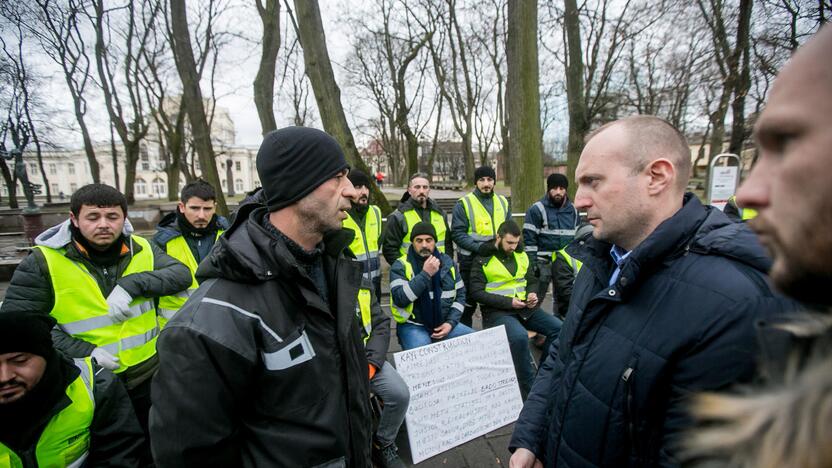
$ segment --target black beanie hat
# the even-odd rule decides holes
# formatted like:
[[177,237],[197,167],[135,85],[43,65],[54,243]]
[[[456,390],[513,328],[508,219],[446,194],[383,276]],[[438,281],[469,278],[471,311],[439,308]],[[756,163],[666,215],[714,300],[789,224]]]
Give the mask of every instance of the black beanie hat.
[[556,187],[568,188],[568,180],[566,176],[562,174],[558,173],[553,173],[548,176],[547,181],[547,191],[548,191]]
[[437,238],[435,229],[432,224],[425,222],[419,222],[412,229],[410,237],[411,243],[415,237],[419,235],[430,235],[436,242]]
[[340,171],[349,168],[342,150],[335,139],[323,131],[306,127],[288,127],[267,133],[258,151],[256,162],[257,169],[269,211],[273,212],[297,202]]
[[493,168],[489,166],[480,166],[475,171],[474,176],[475,182],[484,177],[490,177],[496,181],[496,174]]
[[352,169],[348,175],[348,179],[352,182],[353,186],[358,187],[362,186],[370,188],[370,179],[367,174],[357,169]]
[[56,322],[54,318],[48,315],[29,312],[5,312],[0,314],[0,354],[23,352],[49,358],[53,352],[53,345],[51,335],[51,331]]

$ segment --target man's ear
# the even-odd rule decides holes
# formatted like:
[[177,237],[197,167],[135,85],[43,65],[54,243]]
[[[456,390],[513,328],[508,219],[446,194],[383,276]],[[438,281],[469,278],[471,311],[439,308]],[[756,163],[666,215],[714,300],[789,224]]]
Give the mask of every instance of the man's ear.
[[77,228],[79,227],[78,224],[77,218],[75,217],[74,213],[70,212],[70,220],[73,226],[74,226]]
[[185,204],[181,201],[179,201],[177,207],[179,212],[184,214],[185,212]]
[[649,178],[647,187],[649,195],[657,195],[665,191],[675,183],[676,175],[676,171],[675,167],[671,161],[665,158],[659,158],[649,163],[645,170],[645,175]]

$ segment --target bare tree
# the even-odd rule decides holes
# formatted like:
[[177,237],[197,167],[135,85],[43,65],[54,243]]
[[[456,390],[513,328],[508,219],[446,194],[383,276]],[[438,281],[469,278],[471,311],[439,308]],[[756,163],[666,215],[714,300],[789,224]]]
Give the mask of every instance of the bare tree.
[[254,0],[263,26],[262,41],[262,53],[258,71],[253,83],[254,99],[261,125],[263,135],[277,128],[274,114],[274,89],[276,62],[280,47],[280,0],[265,0],[265,6],[262,0]]
[[[313,89],[324,129],[338,141],[345,153],[347,160],[355,167],[365,172],[370,173],[357,149],[341,103],[340,90],[335,80],[326,44],[326,40],[317,0],[295,0],[294,4],[298,19],[298,36],[303,50],[307,73]],[[385,214],[391,209],[386,199],[373,181],[371,189],[373,198]]]
[[[171,30],[175,63],[183,85],[183,97],[190,122],[194,141],[194,146],[198,155],[203,176],[207,182],[217,188],[221,187],[216,165],[215,157],[210,135],[210,130],[199,83],[199,78],[189,32],[185,0],[170,0]],[[228,211],[224,195],[221,190],[217,190],[217,198],[218,212],[223,215],[227,215]]]
[[507,87],[508,91],[512,178],[511,191],[513,206],[525,207],[531,205],[539,197],[540,183],[543,178],[542,153],[542,143],[540,126],[538,48],[537,40],[538,14],[536,3],[522,0],[508,0],[508,33],[506,50],[508,77]]
[[100,183],[100,167],[95,155],[89,130],[86,122],[87,104],[86,95],[88,83],[91,77],[90,70],[90,60],[87,54],[85,35],[80,28],[80,20],[83,13],[82,0],[67,0],[66,3],[53,0],[35,0],[32,12],[34,19],[30,26],[30,33],[37,37],[44,51],[61,69],[73,103],[74,115],[80,129],[93,183]]

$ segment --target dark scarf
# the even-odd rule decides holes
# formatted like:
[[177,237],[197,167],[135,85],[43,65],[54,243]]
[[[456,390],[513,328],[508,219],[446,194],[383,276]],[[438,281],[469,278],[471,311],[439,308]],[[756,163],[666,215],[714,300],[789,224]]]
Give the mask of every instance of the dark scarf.
[[38,384],[19,400],[13,403],[0,405],[0,440],[4,444],[18,450],[24,450],[36,443],[43,429],[51,418],[47,417],[66,393],[68,384],[78,376],[77,367],[65,365],[65,361],[53,350],[52,355],[46,358],[47,364],[42,377]]
[[324,247],[323,243],[319,243],[312,251],[308,251],[277,229],[270,221],[268,211],[264,217],[262,223],[263,227],[277,239],[282,239],[299,266],[313,282],[320,296],[325,303],[329,304],[328,295],[328,288],[327,281],[323,266],[323,253]]
[[181,233],[188,236],[199,238],[208,235],[215,235],[217,230],[217,215],[215,214],[204,228],[195,228],[177,208],[176,215],[176,221]]
[[79,229],[70,222],[70,230],[72,235],[72,239],[82,247],[91,263],[103,267],[108,267],[117,264],[122,254],[122,248],[124,244],[124,237],[123,233],[109,246],[105,250],[100,250],[89,242],[81,233]]
[[[418,321],[424,325],[429,332],[443,323],[442,304],[442,286],[441,282],[442,268],[441,264],[439,270],[431,278],[431,288],[423,292],[414,303],[414,314]],[[408,251],[408,261],[413,267],[414,273],[414,277],[422,271],[425,259],[416,253],[412,246]],[[434,249],[433,255],[441,260],[441,258]],[[433,299],[429,298],[431,290],[433,293]]]

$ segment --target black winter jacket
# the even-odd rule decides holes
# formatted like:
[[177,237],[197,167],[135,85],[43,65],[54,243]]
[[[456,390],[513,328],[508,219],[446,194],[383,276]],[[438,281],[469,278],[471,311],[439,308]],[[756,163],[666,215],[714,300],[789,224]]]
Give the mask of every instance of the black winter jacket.
[[199,466],[269,467],[334,466],[366,467],[370,465],[371,425],[369,402],[368,364],[356,314],[357,294],[361,279],[361,265],[341,254],[350,241],[352,232],[341,230],[326,237],[323,262],[331,304],[324,303],[312,280],[304,273],[282,239],[265,229],[261,223],[267,209],[254,204],[242,207],[232,225],[197,271],[200,287],[162,331],[158,343],[160,369],[153,382],[150,421],[151,443],[157,467],[180,467]]
[[[211,235],[199,236],[182,232],[178,222],[178,208],[177,211],[169,213],[162,218],[157,226],[157,230],[152,239],[153,243],[160,247],[163,251],[167,251],[166,244],[178,236],[184,236],[194,258],[198,264],[208,255],[215,242],[216,236],[216,230]],[[215,215],[216,221],[215,220],[217,230],[227,230],[229,225],[227,219],[221,216]]]
[[[83,466],[91,468],[102,467],[140,467],[144,437],[128,395],[120,380],[110,371],[93,364],[94,379],[93,390],[95,406],[93,417],[90,427],[90,446],[88,456]],[[36,445],[46,426],[53,417],[72,403],[65,391],[57,401],[42,402],[46,405],[50,405],[51,409],[41,418],[30,418],[6,423],[18,424],[19,434],[30,434],[29,447],[11,447],[22,460],[25,468],[37,466],[35,455]],[[79,375],[81,370],[68,358],[56,353],[55,364],[64,367],[60,370],[64,378],[62,384],[66,389]],[[8,445],[10,441],[0,441]]]
[[407,225],[403,212],[413,209],[418,213],[422,221],[430,223],[430,212],[435,211],[441,214],[445,224],[446,232],[444,239],[437,239],[437,242],[441,241],[445,241],[445,253],[453,259],[453,243],[451,240],[451,231],[447,223],[447,218],[445,213],[433,199],[428,199],[427,208],[422,208],[414,202],[412,198],[408,198],[400,203],[396,210],[387,217],[386,224],[382,236],[382,254],[388,264],[392,266],[397,259],[401,256],[400,248],[405,239],[407,232]]
[[[123,232],[128,250],[113,268],[105,268],[91,262],[88,256],[80,251],[72,240],[68,220],[62,224],[49,228],[36,238],[35,244],[55,248],[66,248],[65,256],[73,261],[82,263],[94,278],[105,299],[118,284],[133,297],[141,296],[149,298],[156,298],[177,293],[188,288],[191,283],[191,276],[187,267],[151,243],[154,257],[154,270],[122,276],[133,256],[141,251],[142,247],[131,241],[132,227],[126,220]],[[38,249],[33,249],[29,255],[19,264],[13,275],[0,311],[0,313],[18,311],[49,314],[54,306],[54,291],[45,258]],[[69,357],[78,358],[89,356],[95,347],[92,343],[75,338],[55,327],[52,336],[55,347]],[[158,361],[153,357],[119,374],[131,388],[151,377]]]
[[753,233],[743,224],[734,224],[717,209],[703,206],[689,193],[681,210],[654,230],[628,257],[615,284],[608,286],[614,267],[610,254],[610,245],[591,238],[572,245],[567,251],[585,263],[576,280],[568,314],[558,341],[551,348],[517,422],[509,449],[522,447],[533,451],[548,467],[633,466],[677,466],[676,445],[680,433],[691,424],[686,408],[687,398],[696,391],[723,389],[753,379],[758,351],[754,322],[795,306],[792,302],[771,293],[765,273],[770,264]]

